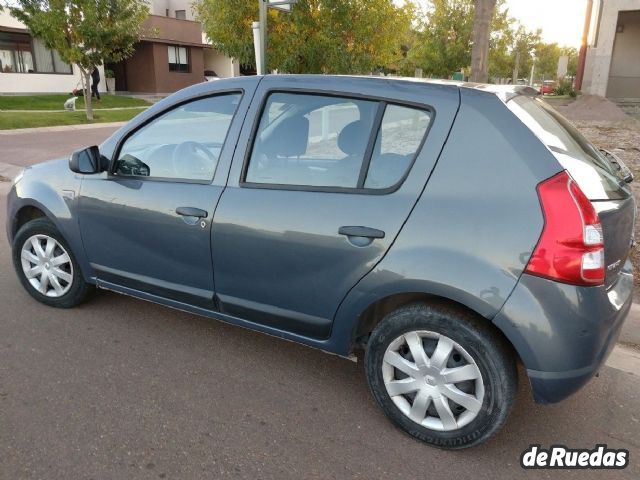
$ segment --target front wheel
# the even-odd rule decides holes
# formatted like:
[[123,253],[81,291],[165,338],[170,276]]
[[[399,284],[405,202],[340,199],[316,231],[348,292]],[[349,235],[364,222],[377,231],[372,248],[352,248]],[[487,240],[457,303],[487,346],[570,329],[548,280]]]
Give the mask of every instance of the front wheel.
[[13,261],[16,272],[23,286],[32,297],[46,305],[63,308],[69,308],[75,306],[84,301],[90,291],[90,286],[84,281],[78,265],[68,245],[62,236],[51,222],[44,218],[38,218],[27,223],[18,231],[13,243]]
[[517,368],[509,346],[486,322],[463,310],[446,305],[415,304],[400,308],[386,316],[374,330],[368,343],[365,361],[367,379],[374,398],[391,420],[407,433],[429,444],[446,449],[467,448],[484,442],[504,424],[513,404],[517,388]]

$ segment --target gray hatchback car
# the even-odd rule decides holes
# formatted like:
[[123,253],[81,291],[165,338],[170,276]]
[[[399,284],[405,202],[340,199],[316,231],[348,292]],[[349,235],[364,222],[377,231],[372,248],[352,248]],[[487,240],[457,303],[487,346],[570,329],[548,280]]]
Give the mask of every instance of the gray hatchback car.
[[536,402],[558,402],[579,389],[596,373],[612,348],[631,305],[633,281],[629,257],[636,206],[628,184],[633,177],[615,155],[596,149],[530,88],[379,78],[275,75],[224,80],[189,87],[152,106],[99,145],[76,152],[67,160],[56,160],[28,168],[16,179],[8,198],[8,230],[16,272],[25,289],[37,300],[54,307],[74,307],[96,286],[264,332],[347,357],[364,350],[364,368],[373,397],[391,420],[409,434],[440,448],[464,448],[482,443],[503,425],[513,405],[518,380],[517,363],[524,365]]

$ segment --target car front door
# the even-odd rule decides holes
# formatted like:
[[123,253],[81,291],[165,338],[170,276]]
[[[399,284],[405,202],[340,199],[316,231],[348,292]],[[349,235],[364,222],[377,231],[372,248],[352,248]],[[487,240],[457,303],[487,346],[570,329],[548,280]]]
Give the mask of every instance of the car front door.
[[[379,262],[391,245],[414,205],[434,166],[458,107],[458,94],[451,89],[430,89],[439,95],[428,95],[430,90],[419,84],[394,85],[383,80],[311,77],[268,76],[260,84],[247,118],[256,119],[252,129],[248,122],[238,143],[248,148],[236,150],[228,184],[219,202],[212,233],[216,292],[223,313],[278,329],[313,338],[326,338],[331,334],[332,319],[341,301],[351,288]],[[380,98],[380,91],[392,99]]]
[[126,289],[208,309],[214,309],[214,287],[211,253],[211,223],[216,206],[225,183],[237,139],[252,92],[232,90],[215,92],[183,102],[166,110],[125,135],[115,152],[109,172],[85,177],[82,182],[80,204],[80,225],[84,246],[100,286],[119,290]]

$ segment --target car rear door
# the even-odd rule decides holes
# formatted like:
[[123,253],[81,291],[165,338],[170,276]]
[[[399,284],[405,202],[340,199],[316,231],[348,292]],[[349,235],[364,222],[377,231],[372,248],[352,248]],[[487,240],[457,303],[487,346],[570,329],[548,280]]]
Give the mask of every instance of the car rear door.
[[378,79],[268,76],[260,83],[239,140],[227,186],[221,197],[214,219],[212,242],[217,299],[223,313],[313,338],[327,338],[338,306],[349,290],[378,263],[390,247],[423,189],[440,153],[458,108],[459,99],[457,88]]

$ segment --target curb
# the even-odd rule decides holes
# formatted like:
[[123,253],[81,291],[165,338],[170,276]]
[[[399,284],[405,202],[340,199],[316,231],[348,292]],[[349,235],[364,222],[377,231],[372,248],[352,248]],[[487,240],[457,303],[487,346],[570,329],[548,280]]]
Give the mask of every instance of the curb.
[[[24,168],[14,165],[0,162],[0,177],[4,177],[11,180],[19,174]],[[11,183],[9,182],[1,182],[4,183]]]
[[40,127],[17,129],[0,130],[0,136],[5,136],[19,134],[50,132],[60,132],[82,130],[101,128],[119,127],[129,122],[107,122],[105,123],[82,124],[74,125]]

